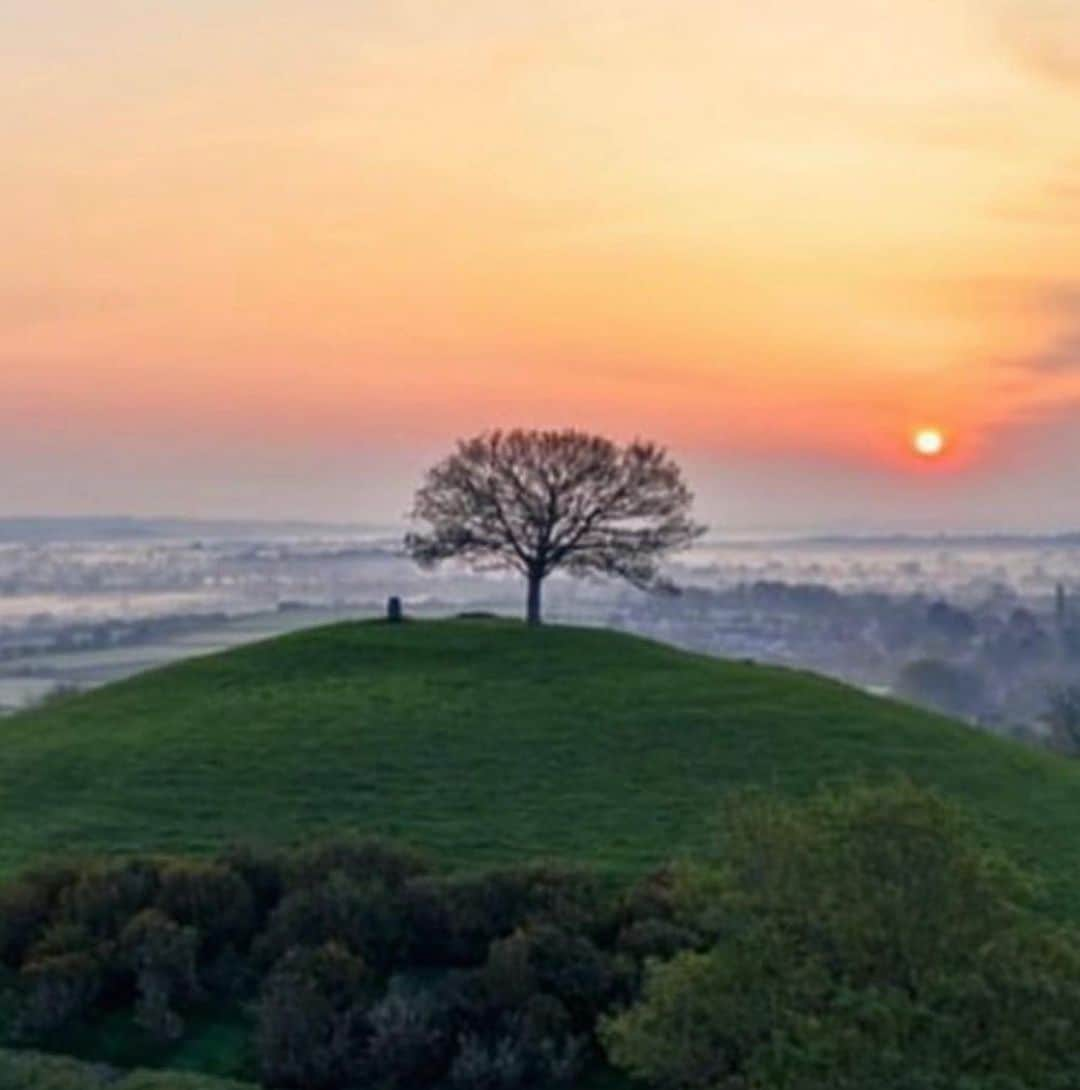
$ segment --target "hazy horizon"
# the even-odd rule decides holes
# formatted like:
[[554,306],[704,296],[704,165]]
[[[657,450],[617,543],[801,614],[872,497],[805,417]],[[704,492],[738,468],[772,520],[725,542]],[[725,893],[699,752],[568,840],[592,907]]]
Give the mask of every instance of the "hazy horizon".
[[[398,537],[414,524],[407,518],[388,520],[291,518],[287,515],[246,517],[241,513],[224,516],[196,516],[167,511],[138,514],[113,510],[97,514],[60,514],[40,511],[19,515],[0,514],[0,542],[22,540],[18,537],[4,537],[19,528],[41,537],[48,528],[76,530],[96,528],[106,540],[126,529],[157,531],[164,535],[169,530],[199,533],[219,528],[240,534],[248,530],[340,533],[346,535],[361,533]],[[1080,523],[1035,531],[1021,526],[953,527],[926,527],[880,524],[744,524],[731,523],[723,525],[707,525],[702,545],[754,543],[756,536],[764,542],[803,544],[817,540],[864,541],[890,540],[933,543],[939,541],[992,541],[997,538],[1039,541],[1080,538]]]

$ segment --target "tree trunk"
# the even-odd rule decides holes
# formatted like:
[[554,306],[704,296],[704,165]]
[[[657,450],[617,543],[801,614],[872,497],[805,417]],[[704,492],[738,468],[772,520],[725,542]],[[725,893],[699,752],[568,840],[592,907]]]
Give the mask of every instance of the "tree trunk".
[[528,575],[527,620],[528,625],[541,625],[541,597],[542,577],[531,573]]

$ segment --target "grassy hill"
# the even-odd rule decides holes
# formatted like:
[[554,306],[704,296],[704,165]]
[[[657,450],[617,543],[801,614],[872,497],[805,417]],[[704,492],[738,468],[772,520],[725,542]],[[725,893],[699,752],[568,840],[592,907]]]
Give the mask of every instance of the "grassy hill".
[[290,841],[353,829],[401,838],[461,864],[502,862],[540,854],[589,861],[619,871],[634,870],[708,842],[710,819],[725,792],[753,783],[803,793],[824,779],[901,772],[968,802],[1020,856],[1041,867],[1057,905],[1068,906],[1080,893],[1080,766],[974,732],[960,725],[823,679],[783,670],[712,660],[608,631],[550,627],[534,631],[510,622],[457,621],[394,625],[359,623],[314,630],[161,670],[0,723],[0,872],[58,853],[207,850],[232,841]]

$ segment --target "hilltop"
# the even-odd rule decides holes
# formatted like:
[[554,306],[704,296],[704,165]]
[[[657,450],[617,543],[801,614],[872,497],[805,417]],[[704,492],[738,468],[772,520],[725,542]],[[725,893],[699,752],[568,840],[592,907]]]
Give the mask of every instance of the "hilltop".
[[403,624],[353,623],[316,629],[169,667],[0,723],[0,794],[5,818],[0,867],[5,873],[57,853],[204,852],[235,841],[286,843],[351,830],[393,836],[466,867],[549,855],[630,873],[708,843],[711,820],[726,792],[753,784],[802,795],[824,780],[903,773],[969,805],[1016,855],[1040,868],[1058,905],[1068,904],[1080,889],[1074,846],[1080,834],[1080,769],[1065,761],[819,677],[781,669],[710,659],[610,631],[554,627],[531,629],[506,621],[462,620]]

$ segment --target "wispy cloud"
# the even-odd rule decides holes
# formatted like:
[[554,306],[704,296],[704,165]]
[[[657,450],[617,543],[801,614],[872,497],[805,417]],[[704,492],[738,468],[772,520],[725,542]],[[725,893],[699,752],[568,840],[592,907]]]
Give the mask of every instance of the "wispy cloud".
[[996,216],[1005,220],[1036,225],[1074,227],[1080,224],[1080,158],[1060,169],[1056,175],[1020,197],[1014,196],[1000,202],[993,210]]
[[1035,375],[1048,377],[1080,374],[1080,284],[1048,286],[1043,295],[1042,305],[1050,316],[1056,331],[1041,349],[1019,360],[1018,364],[1024,370]]
[[8,287],[0,297],[0,329],[7,335],[64,324],[105,314],[117,314],[132,309],[132,299],[124,293],[107,289],[96,291],[73,288],[69,285],[42,284],[23,287]]
[[1075,0],[1008,0],[1004,7],[1001,22],[1003,36],[1016,59],[1027,69],[1044,78],[1080,90],[1080,7]]

